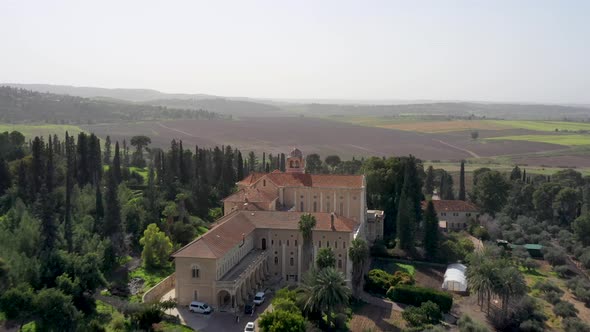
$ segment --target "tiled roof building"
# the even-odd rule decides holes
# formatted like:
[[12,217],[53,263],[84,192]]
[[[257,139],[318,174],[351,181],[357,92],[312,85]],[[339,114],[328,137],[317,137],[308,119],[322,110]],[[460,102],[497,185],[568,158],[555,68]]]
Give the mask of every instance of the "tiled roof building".
[[313,256],[321,247],[330,247],[334,251],[337,263],[335,267],[349,279],[353,268],[347,251],[351,241],[357,236],[365,237],[370,234],[369,242],[382,235],[382,224],[377,217],[368,228],[366,221],[367,206],[365,202],[366,192],[364,175],[313,175],[304,173],[305,160],[300,150],[295,149],[288,155],[286,172],[252,173],[237,183],[238,191],[223,200],[224,214],[209,231],[177,251],[171,256],[175,259],[176,297],[180,304],[186,304],[194,300],[207,302],[214,307],[235,309],[244,303],[269,278],[288,283],[300,281],[309,260],[302,256],[302,237],[299,231],[299,221],[302,215],[309,213],[315,217],[316,225],[312,233]]

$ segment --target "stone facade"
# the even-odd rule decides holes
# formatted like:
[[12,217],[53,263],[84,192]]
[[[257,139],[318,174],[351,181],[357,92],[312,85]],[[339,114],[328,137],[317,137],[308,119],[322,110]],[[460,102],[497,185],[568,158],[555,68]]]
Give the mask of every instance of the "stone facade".
[[336,258],[336,267],[349,281],[352,274],[352,264],[348,256],[348,249],[352,240],[357,236],[366,237],[371,241],[382,236],[382,222],[376,223],[374,217],[370,226],[367,222],[365,178],[361,175],[312,175],[303,173],[305,162],[302,152],[296,149],[287,158],[287,172],[254,173],[237,183],[239,191],[224,199],[224,215],[211,230],[174,253],[176,276],[175,293],[179,304],[185,305],[194,300],[206,302],[220,310],[234,310],[249,301],[268,279],[284,283],[299,283],[306,270],[302,261],[303,240],[298,228],[299,220],[304,213],[311,213],[318,222],[312,233],[312,253],[314,261],[319,248],[328,247],[333,250]]

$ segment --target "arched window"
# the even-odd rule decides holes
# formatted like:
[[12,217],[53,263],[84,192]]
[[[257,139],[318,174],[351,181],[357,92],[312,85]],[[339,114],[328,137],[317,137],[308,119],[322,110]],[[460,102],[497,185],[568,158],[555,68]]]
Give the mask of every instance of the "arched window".
[[191,269],[192,274],[192,278],[200,278],[200,271],[198,267],[199,266],[193,265]]
[[313,203],[313,212],[317,212],[317,203],[315,200]]
[[318,243],[318,247],[321,248],[321,240],[319,240]]
[[300,202],[300,211],[304,211],[304,203],[302,202]]
[[287,248],[290,244],[288,239],[287,242],[286,246],[287,244]]
[[342,261],[340,258],[338,261],[338,268],[341,269],[342,267]]
[[292,256],[290,259],[290,266],[294,266],[294,259]]
[[267,180],[263,179],[263,186],[266,186],[266,181]]
[[295,246],[298,246],[298,242],[299,241],[295,240]]
[[344,214],[343,211],[344,211],[343,202],[340,202],[340,214],[343,215]]
[[338,247],[338,241],[335,241],[335,249],[339,248]]
[[329,249],[330,246],[330,242],[328,241],[330,240],[326,241],[326,245]]
[[266,250],[266,239],[264,238],[262,238],[262,242],[261,244],[262,250]]
[[275,257],[274,260],[274,264],[277,265],[278,265],[279,260],[278,257]]

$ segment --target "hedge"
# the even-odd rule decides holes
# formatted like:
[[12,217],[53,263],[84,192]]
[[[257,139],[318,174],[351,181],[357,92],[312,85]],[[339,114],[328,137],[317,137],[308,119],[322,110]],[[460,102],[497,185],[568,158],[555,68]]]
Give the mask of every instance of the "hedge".
[[386,296],[393,301],[416,306],[420,306],[423,302],[431,301],[437,304],[443,312],[449,312],[453,303],[453,299],[451,295],[445,292],[436,290],[429,288],[420,287],[408,285],[398,285],[398,286],[390,288],[387,292]]

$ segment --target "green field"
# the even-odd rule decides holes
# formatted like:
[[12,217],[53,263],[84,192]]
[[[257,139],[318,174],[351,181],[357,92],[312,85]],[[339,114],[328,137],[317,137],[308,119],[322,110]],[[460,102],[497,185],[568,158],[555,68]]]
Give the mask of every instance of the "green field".
[[489,138],[485,140],[512,140],[523,141],[538,142],[555,144],[567,146],[575,146],[590,145],[590,135],[574,134],[569,135],[524,135],[504,136]]
[[538,131],[546,131],[555,132],[557,128],[559,131],[575,131],[586,130],[590,131],[590,123],[571,122],[561,121],[524,121],[502,120],[487,120],[486,122],[493,124],[513,127],[514,128],[524,129]]
[[21,132],[27,139],[32,138],[36,136],[42,136],[46,138],[50,135],[56,134],[62,139],[66,131],[71,135],[76,135],[83,131],[80,127],[71,125],[58,125],[50,124],[28,125],[0,124],[0,132],[4,132],[6,131],[10,132],[15,130]]
[[[465,172],[468,174],[472,173],[476,169],[485,167],[502,172],[509,172],[514,168],[514,163],[509,158],[500,157],[492,159],[495,162],[484,162],[484,160],[479,161],[476,159],[467,161],[465,164]],[[548,167],[527,165],[529,166],[520,166],[526,169],[527,174],[551,175],[565,168],[557,167]],[[435,169],[440,168],[445,169],[447,172],[456,173],[460,172],[460,163],[444,162],[424,162],[424,166],[425,170],[429,166],[433,166]],[[590,175],[590,169],[586,168],[576,168],[576,170],[584,175]]]

